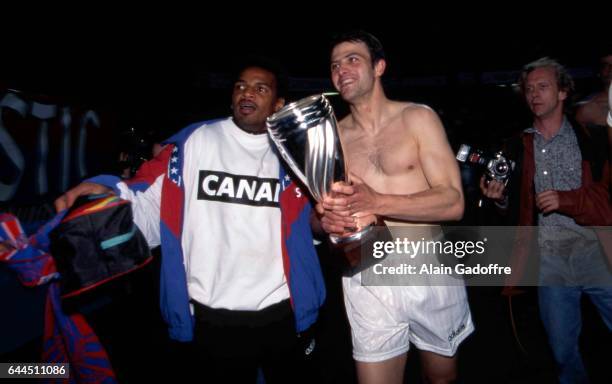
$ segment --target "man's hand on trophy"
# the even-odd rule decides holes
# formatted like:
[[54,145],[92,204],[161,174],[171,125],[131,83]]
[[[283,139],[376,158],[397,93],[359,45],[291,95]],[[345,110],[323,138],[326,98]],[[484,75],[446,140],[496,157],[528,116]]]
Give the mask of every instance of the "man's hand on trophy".
[[[376,224],[379,205],[381,195],[364,183],[362,179],[352,174],[351,179],[355,181],[355,184],[350,185],[343,182],[337,182],[332,185],[332,196],[326,197],[320,205],[323,210],[334,214],[327,215],[331,222],[325,223],[322,217],[322,223],[333,225],[334,229],[338,230],[344,224],[344,235],[361,230],[369,225]],[[334,233],[338,234],[341,232],[335,231]]]
[[347,202],[348,193],[352,193],[352,187],[344,182],[337,182],[332,185],[331,194],[325,197],[321,202],[317,204],[316,209],[321,218],[321,225],[324,231],[328,233],[342,236],[350,233],[356,229],[356,219],[350,215],[350,211]]
[[355,225],[357,229],[357,231],[360,231],[366,227],[370,225],[377,225],[378,221],[378,216],[374,214],[358,212],[352,215],[355,221]]
[[345,182],[334,182],[331,187],[331,194],[326,196],[321,203],[322,207],[326,210],[334,211],[339,214],[345,216],[350,216],[348,204],[347,197],[354,192],[353,187]]
[[[349,216],[345,216],[341,215],[334,211],[330,210],[322,209],[321,218],[321,226],[323,230],[329,234],[332,234],[340,236],[344,236],[352,232],[356,226],[355,218]],[[317,211],[319,211],[319,207],[323,208],[320,203],[317,206]]]
[[[350,177],[353,182],[351,186],[351,194],[346,197],[346,202],[351,216],[360,218],[363,223],[367,217],[372,218],[374,215],[374,222],[376,222],[375,215],[381,214],[383,200],[383,195],[377,192],[368,185],[360,178],[352,173]],[[370,224],[371,223],[365,223],[365,225]]]

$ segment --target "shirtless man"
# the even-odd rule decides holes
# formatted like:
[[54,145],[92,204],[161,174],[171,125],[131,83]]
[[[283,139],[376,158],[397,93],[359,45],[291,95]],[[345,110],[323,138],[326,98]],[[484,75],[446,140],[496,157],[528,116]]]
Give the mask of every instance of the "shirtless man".
[[[462,216],[464,207],[459,171],[441,123],[435,112],[423,105],[389,100],[385,95],[381,82],[386,64],[381,43],[367,32],[358,31],[339,36],[332,43],[331,62],[331,77],[335,87],[350,105],[351,113],[338,124],[351,181],[350,185],[338,183],[333,186],[334,197],[325,199],[317,208],[322,217],[321,223],[325,232],[342,235],[347,233],[345,228],[359,228],[383,218],[388,226],[431,224],[440,221],[458,220]],[[410,341],[421,351],[423,373],[430,383],[452,382],[456,377],[456,351],[459,344],[473,329],[464,287],[402,286],[361,286],[361,274],[343,278],[346,308],[352,330],[353,352],[360,383],[402,383]]]
[[601,126],[606,126],[606,120],[609,109],[608,102],[608,90],[612,81],[612,54],[604,55],[600,60],[600,67],[599,76],[603,84],[603,89],[587,101],[580,105],[576,112],[576,119],[581,125],[585,126],[589,124],[595,124]]

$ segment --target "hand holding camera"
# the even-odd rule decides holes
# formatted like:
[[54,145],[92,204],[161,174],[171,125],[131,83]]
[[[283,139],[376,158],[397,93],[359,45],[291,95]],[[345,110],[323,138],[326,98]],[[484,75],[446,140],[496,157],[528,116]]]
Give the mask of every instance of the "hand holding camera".
[[505,184],[494,179],[488,180],[487,179],[486,175],[483,175],[480,180],[480,189],[483,195],[488,198],[494,200],[501,201],[505,199]]
[[484,174],[480,180],[480,188],[483,195],[493,200],[501,201],[506,198],[505,194],[506,188],[516,164],[515,162],[505,157],[502,151],[497,152],[492,155],[487,155],[483,150],[473,148],[467,144],[462,144],[459,149],[456,156],[457,160],[469,165],[479,167],[484,169]]

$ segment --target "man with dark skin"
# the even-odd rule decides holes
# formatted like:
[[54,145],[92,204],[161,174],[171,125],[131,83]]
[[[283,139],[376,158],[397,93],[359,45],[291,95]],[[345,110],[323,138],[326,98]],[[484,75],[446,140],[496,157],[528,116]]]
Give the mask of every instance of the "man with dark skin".
[[[310,353],[315,343],[305,333],[317,319],[318,309],[324,300],[325,290],[309,224],[310,208],[308,200],[284,171],[267,135],[265,119],[285,105],[279,71],[263,62],[243,67],[234,83],[232,97],[232,117],[189,126],[168,140],[168,144],[156,158],[142,166],[133,181],[121,182],[102,177],[78,185],[56,200],[56,209],[61,210],[70,206],[78,196],[113,191],[133,203],[134,220],[151,247],[162,244],[162,289],[168,285],[167,293],[162,292],[162,311],[170,327],[170,336],[180,341],[195,340],[203,366],[202,375],[213,382],[255,382],[258,367],[262,368],[267,383],[299,382],[307,378],[300,365],[306,353]],[[164,260],[175,261],[174,270],[164,270]],[[139,186],[144,179],[146,188]]]

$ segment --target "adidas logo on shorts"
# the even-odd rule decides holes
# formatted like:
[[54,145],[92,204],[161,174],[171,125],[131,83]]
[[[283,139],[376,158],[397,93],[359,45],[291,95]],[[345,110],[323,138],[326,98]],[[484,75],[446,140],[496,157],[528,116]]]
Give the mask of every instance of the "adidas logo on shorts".
[[307,348],[305,349],[304,354],[307,356],[311,354],[314,351],[315,347],[316,344],[315,339],[312,339]]
[[461,324],[457,329],[452,331],[451,333],[448,337],[448,341],[450,342],[464,330],[466,325],[465,324]]

